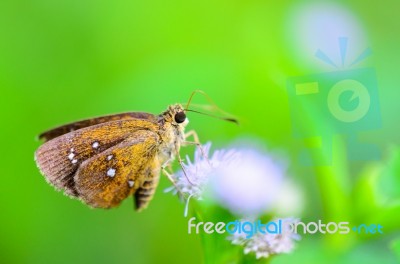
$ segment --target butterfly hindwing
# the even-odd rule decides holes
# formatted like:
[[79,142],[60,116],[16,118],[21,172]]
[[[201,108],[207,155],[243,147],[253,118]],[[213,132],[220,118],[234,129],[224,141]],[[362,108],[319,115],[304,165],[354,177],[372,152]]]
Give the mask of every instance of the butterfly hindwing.
[[131,194],[136,192],[146,182],[151,181],[154,175],[158,179],[160,170],[160,166],[156,156],[159,139],[158,135],[153,132],[145,130],[141,130],[134,133],[131,137],[99,154],[90,158],[82,163],[74,176],[74,187],[80,199],[90,206],[100,208],[109,208],[117,206],[123,200]]
[[85,161],[124,141],[132,136],[135,132],[143,130],[153,131],[157,131],[157,125],[152,122],[144,120],[132,119],[134,120],[123,120],[113,121],[92,126],[68,133],[44,143],[35,153],[35,159],[40,170],[45,177],[47,181],[57,188],[65,190],[66,194],[73,196],[77,196],[76,191],[71,187],[74,183],[73,178],[80,165]]

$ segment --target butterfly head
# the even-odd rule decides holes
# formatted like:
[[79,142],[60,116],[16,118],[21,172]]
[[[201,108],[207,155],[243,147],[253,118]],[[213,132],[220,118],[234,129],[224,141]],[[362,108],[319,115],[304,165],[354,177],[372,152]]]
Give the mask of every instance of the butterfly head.
[[184,108],[180,104],[176,104],[174,105],[170,105],[169,107],[162,115],[165,121],[169,122],[176,126],[183,126],[183,127],[187,125],[189,121],[186,115]]

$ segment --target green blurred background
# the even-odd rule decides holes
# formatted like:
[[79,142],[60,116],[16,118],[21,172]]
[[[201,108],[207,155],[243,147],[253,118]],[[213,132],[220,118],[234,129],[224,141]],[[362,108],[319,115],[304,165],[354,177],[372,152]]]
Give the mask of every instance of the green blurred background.
[[[0,70],[1,144],[0,263],[203,263],[200,237],[187,234],[187,220],[183,216],[183,206],[176,197],[162,192],[170,184],[163,178],[150,207],[140,214],[133,211],[132,201],[128,199],[116,210],[93,210],[53,190],[38,172],[32,154],[40,144],[35,137],[48,128],[84,118],[126,111],[162,112],[170,103],[186,102],[192,90],[203,89],[223,109],[238,116],[242,122],[240,127],[203,116],[190,115],[190,129],[195,129],[203,142],[212,141],[214,146],[221,147],[240,137],[255,137],[263,140],[268,148],[285,153],[290,162],[290,174],[305,194],[302,218],[311,221],[317,219],[374,223],[380,223],[386,227],[384,236],[306,236],[293,254],[275,258],[272,263],[357,263],[396,263],[396,248],[400,249],[400,243],[395,242],[398,232],[400,182],[397,178],[400,168],[397,156],[399,99],[400,21],[398,17],[399,3],[394,0],[381,2],[361,1],[219,1],[4,1],[0,1]],[[288,77],[336,70],[313,57],[317,47],[324,50],[336,60],[340,58],[336,39],[345,35],[349,38],[349,56],[354,56],[370,46],[374,54],[357,66],[373,67],[377,74],[380,99],[381,129],[360,134],[363,139],[378,145],[382,152],[382,160],[355,163],[347,161],[342,139],[338,138],[333,150],[333,166],[306,168],[296,160],[303,144],[293,137],[286,84]],[[305,125],[311,129],[322,124],[329,126],[329,121],[319,119],[305,106]],[[318,19],[330,16],[331,28],[319,28]],[[196,103],[207,103],[202,97],[196,97]]]

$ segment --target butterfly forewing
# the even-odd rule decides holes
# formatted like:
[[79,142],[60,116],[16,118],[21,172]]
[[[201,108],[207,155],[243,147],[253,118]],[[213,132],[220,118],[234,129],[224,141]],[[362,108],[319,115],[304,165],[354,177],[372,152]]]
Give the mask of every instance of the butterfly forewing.
[[154,175],[154,168],[158,168],[156,174],[158,179],[159,171],[159,164],[156,155],[157,145],[159,141],[159,137],[156,133],[145,130],[140,130],[135,132],[127,139],[103,152],[98,154],[83,162],[77,171],[74,176],[75,189],[79,195],[79,198],[87,204],[93,207],[108,208],[115,207],[128,196],[136,191],[146,181],[151,181]]
[[45,132],[38,136],[40,139],[44,139],[48,141],[52,139],[68,133],[74,131],[87,127],[88,127],[103,123],[120,120],[128,120],[135,119],[146,120],[154,122],[156,118],[153,114],[141,112],[130,112],[126,113],[123,113],[105,116],[84,120],[76,122],[61,126]]
[[53,139],[45,143],[39,148],[35,154],[36,161],[39,168],[48,181],[58,189],[63,189],[68,194],[72,196],[78,196],[77,190],[74,187],[74,176],[80,166],[84,161],[89,159],[122,142],[131,136],[135,132],[144,130],[151,131],[157,131],[157,125],[149,121],[137,119],[131,120],[120,120],[103,123],[74,131]]

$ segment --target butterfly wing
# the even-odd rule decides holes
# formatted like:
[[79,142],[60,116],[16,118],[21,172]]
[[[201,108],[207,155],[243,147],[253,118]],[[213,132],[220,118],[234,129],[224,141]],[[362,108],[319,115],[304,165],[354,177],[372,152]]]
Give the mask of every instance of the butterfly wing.
[[156,156],[159,139],[158,135],[153,132],[145,130],[141,130],[134,133],[131,137],[99,154],[83,162],[79,167],[73,178],[75,191],[80,199],[87,204],[93,207],[100,208],[110,208],[119,205],[122,200],[138,190],[142,190],[143,186],[154,179],[158,180],[160,172],[160,165]]
[[58,189],[63,189],[67,195],[78,197],[79,195],[75,187],[74,176],[83,162],[121,143],[126,139],[134,137],[134,133],[141,131],[157,131],[158,127],[155,123],[144,120],[135,119],[131,120],[120,120],[103,123],[68,133],[44,143],[35,153],[35,160],[40,170],[45,177],[47,181]]
[[118,114],[99,117],[80,121],[61,126],[45,132],[38,136],[40,139],[44,139],[47,141],[68,133],[74,131],[87,127],[92,126],[103,123],[120,120],[129,120],[136,119],[152,121],[154,122],[156,120],[156,116],[152,114],[148,113],[140,112],[130,112]]

